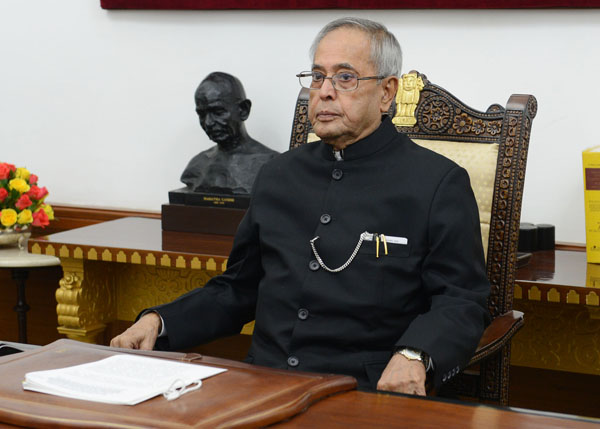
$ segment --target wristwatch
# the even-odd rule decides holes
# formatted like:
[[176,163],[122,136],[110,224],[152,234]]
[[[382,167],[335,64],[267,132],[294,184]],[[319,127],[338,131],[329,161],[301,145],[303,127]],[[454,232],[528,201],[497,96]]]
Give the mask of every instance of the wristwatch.
[[396,350],[395,354],[400,354],[409,360],[417,360],[422,362],[427,372],[429,372],[432,366],[432,362],[429,356],[424,352],[406,347],[401,347]]

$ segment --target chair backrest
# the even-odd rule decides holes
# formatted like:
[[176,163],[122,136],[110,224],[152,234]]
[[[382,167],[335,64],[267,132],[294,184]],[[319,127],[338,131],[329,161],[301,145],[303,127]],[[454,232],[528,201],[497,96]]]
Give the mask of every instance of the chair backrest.
[[[480,214],[482,237],[486,259],[487,275],[492,286],[488,306],[493,319],[504,314],[512,309],[520,217],[529,138],[532,122],[537,110],[537,101],[533,95],[511,95],[505,108],[498,104],[493,104],[484,112],[473,109],[444,89],[430,82],[424,74],[413,71],[400,77],[400,86],[395,100],[389,112],[398,131],[404,133],[417,143],[450,158],[468,171]],[[504,351],[501,361],[495,363],[496,370],[491,368],[484,372],[484,391],[479,396],[484,399],[507,402],[507,386],[502,393],[499,385],[507,385],[508,352]],[[297,100],[290,144],[290,149],[316,139],[308,119],[308,90],[302,89]]]

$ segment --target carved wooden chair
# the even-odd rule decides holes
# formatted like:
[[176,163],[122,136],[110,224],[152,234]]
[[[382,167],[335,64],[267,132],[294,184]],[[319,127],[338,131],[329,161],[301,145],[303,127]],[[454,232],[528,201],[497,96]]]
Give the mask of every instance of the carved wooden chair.
[[[482,237],[491,289],[488,305],[493,321],[486,330],[468,367],[443,388],[440,394],[508,405],[509,366],[510,362],[510,339],[523,324],[523,313],[513,310],[513,295],[522,197],[531,124],[537,109],[537,101],[533,95],[511,95],[505,108],[494,103],[484,112],[470,108],[444,89],[430,82],[425,75],[413,71],[401,77],[399,90],[389,112],[398,131],[406,134],[417,143],[452,159],[468,171],[480,211]],[[308,117],[308,89],[302,89],[297,100],[289,149],[319,138],[313,133]]]

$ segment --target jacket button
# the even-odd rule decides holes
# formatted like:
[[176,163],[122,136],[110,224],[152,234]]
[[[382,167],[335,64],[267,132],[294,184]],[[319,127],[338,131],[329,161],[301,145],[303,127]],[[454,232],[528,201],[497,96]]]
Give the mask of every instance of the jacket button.
[[288,365],[292,367],[295,367],[299,365],[299,361],[297,357],[293,356],[289,356],[287,360]]
[[330,214],[322,214],[320,218],[320,222],[325,225],[326,224],[330,223],[332,219]]
[[309,268],[311,271],[315,271],[319,270],[320,266],[317,260],[311,260],[309,263]]
[[305,320],[308,318],[309,314],[308,310],[303,308],[302,308],[298,310],[298,318],[301,320]]
[[332,172],[332,178],[335,180],[339,180],[342,178],[343,174],[342,170],[338,169],[334,169]]

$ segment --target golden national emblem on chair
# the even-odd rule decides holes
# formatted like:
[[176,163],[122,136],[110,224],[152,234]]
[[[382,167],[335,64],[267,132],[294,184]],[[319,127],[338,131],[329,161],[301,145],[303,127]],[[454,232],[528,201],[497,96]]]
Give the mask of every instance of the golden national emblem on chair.
[[392,119],[393,123],[398,126],[411,126],[415,125],[417,121],[414,115],[416,108],[420,98],[420,91],[423,89],[424,85],[422,78],[416,72],[412,72],[403,75],[399,81],[399,86],[395,100],[396,111]]

